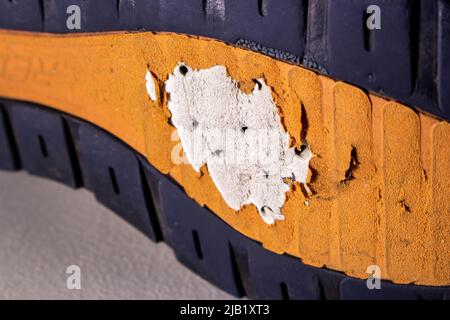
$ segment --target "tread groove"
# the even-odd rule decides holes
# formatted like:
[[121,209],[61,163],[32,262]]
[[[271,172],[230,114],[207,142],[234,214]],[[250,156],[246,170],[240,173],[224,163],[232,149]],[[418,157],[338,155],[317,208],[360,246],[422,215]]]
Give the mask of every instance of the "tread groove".
[[75,188],[83,186],[83,178],[79,159],[75,143],[69,125],[67,121],[64,117],[61,117],[62,121],[64,136],[70,160],[74,178]]
[[267,14],[267,1],[269,0],[258,0],[258,8],[259,14],[263,17],[265,17]]
[[41,16],[42,27],[43,26],[45,26],[45,17],[44,0],[38,0],[39,2],[38,1],[39,12]]
[[420,23],[415,23],[415,21],[421,21],[421,17],[420,2],[416,0],[412,0],[411,5],[411,10],[410,23],[412,27],[411,33],[410,38],[411,36],[411,85],[414,91],[418,78],[420,50]]
[[200,240],[199,234],[197,230],[192,230],[192,236],[196,254],[198,259],[202,261],[204,257]]
[[116,195],[120,195],[120,188],[118,184],[117,179],[114,168],[112,167],[108,167],[108,170],[111,182],[112,188],[114,192]]
[[374,31],[369,29],[365,24],[367,20],[370,16],[370,14],[365,11],[363,11],[363,19],[362,24],[364,39],[364,47],[367,52],[368,52],[372,51],[373,47],[374,35]]
[[317,275],[316,277],[316,286],[318,291],[318,295],[320,300],[326,300],[327,298],[327,297],[326,293],[325,288],[321,280]]
[[152,194],[145,175],[144,169],[142,165],[141,161],[138,160],[138,166],[141,183],[143,189],[143,193],[145,204],[153,230],[155,239],[152,239],[156,242],[162,241],[164,240],[163,233],[160,221],[159,221],[157,213]]
[[238,296],[242,297],[247,295],[243,281],[240,269],[240,265],[238,261],[238,258],[234,249],[231,243],[229,241],[228,246],[229,244],[229,250],[232,268],[233,275],[236,285],[238,292]]
[[116,4],[117,18],[120,19],[120,14],[121,0],[116,0]]
[[14,169],[18,170],[22,168],[21,162],[20,155],[17,144],[17,141],[14,135],[14,133],[9,115],[9,114],[6,110],[6,106],[0,103],[0,117],[4,119],[3,120],[5,128],[6,137],[8,141],[14,165]]

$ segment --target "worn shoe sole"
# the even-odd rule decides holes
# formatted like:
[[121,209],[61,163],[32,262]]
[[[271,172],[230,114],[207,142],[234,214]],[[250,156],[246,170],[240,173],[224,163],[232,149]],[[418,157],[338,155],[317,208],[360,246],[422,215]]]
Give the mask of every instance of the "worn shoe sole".
[[262,247],[260,243],[254,241],[236,231],[209,210],[200,206],[186,195],[182,188],[172,179],[152,167],[145,158],[110,134],[94,125],[60,112],[51,110],[34,104],[2,99],[0,107],[0,158],[3,169],[14,170],[25,169],[30,173],[52,179],[74,188],[84,187],[93,192],[98,200],[111,209],[154,241],[164,241],[171,246],[180,262],[213,284],[236,296],[245,296],[256,299],[450,299],[450,287],[440,287],[394,284],[388,281],[381,281],[380,288],[370,290],[365,280],[347,276],[342,273],[323,268],[311,267],[294,256],[276,254]]
[[[378,265],[382,278],[399,283],[445,286],[449,284],[449,196],[449,124],[408,107],[362,91],[357,88],[316,74],[299,67],[215,41],[172,34],[151,34],[147,33],[67,36],[55,36],[9,32],[1,32],[1,52],[0,95],[15,99],[32,101],[49,106],[95,124],[119,138],[148,160],[158,170],[173,177],[198,204],[208,207],[234,229],[264,245],[268,250],[301,258],[304,263],[318,267],[326,266],[355,277],[366,278],[368,266]],[[236,212],[227,206],[204,167],[200,176],[188,165],[174,165],[170,155],[179,142],[172,141],[174,129],[170,124],[170,114],[167,108],[168,97],[163,83],[181,61],[197,69],[209,68],[217,64],[225,66],[230,76],[238,82],[241,90],[247,93],[254,85],[254,79],[264,78],[270,86],[284,124],[294,146],[300,148],[305,140],[316,156],[310,163],[309,185],[311,193],[294,186],[283,209],[286,220],[271,226],[264,224],[253,206],[247,206]],[[157,100],[150,100],[145,90],[144,74],[150,70],[156,85]],[[5,167],[14,167],[13,155],[8,152],[0,158]],[[114,171],[109,171],[109,182],[119,191]],[[38,139],[41,150],[46,144],[41,135]],[[148,233],[148,226],[134,223]]]

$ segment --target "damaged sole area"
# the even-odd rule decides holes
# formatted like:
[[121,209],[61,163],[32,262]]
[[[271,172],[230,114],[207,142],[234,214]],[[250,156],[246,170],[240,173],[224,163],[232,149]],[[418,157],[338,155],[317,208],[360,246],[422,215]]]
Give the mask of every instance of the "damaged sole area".
[[[0,50],[5,53],[0,74],[0,96],[43,104],[93,123],[121,140],[147,159],[152,166],[178,183],[197,204],[207,208],[234,229],[251,239],[258,241],[268,250],[301,258],[305,264],[337,270],[358,278],[367,278],[367,266],[378,265],[382,278],[395,282],[439,286],[450,285],[450,183],[450,145],[450,124],[417,111],[411,108],[362,91],[354,86],[333,80],[297,66],[214,40],[176,34],[134,33],[55,35],[0,31]],[[275,104],[280,125],[289,136],[289,146],[299,158],[306,145],[314,156],[310,160],[305,184],[283,178],[290,189],[284,193],[285,200],[281,206],[264,201],[259,204],[237,200],[238,210],[231,207],[210,168],[204,165],[195,170],[191,162],[184,162],[187,153],[176,129],[175,109],[169,105],[173,96],[167,89],[167,81],[177,70],[187,78],[192,70],[210,70],[219,66],[225,68],[227,77],[234,80],[243,100],[255,90],[271,90],[265,101]],[[284,219],[267,225],[260,213],[278,207]],[[107,171],[108,182],[114,177],[118,185],[111,192],[122,194],[118,172]],[[38,152],[51,158],[52,150],[49,144],[40,143]],[[241,132],[251,132],[251,125],[242,122]],[[197,128],[202,122],[195,118],[190,125]],[[213,87],[210,79],[203,79],[206,87]],[[212,148],[217,157],[224,155],[221,150]],[[173,154],[178,154],[182,161],[174,161]],[[5,162],[15,158],[12,151]],[[9,129],[3,136],[10,136]]]

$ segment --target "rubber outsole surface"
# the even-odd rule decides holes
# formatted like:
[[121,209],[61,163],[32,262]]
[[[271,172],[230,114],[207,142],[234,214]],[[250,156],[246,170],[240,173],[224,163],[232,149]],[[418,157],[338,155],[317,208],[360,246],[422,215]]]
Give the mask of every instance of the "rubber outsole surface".
[[30,173],[55,180],[75,188],[84,186],[95,194],[98,201],[111,209],[154,241],[166,241],[173,249],[179,261],[210,282],[236,296],[247,296],[254,299],[450,299],[450,288],[394,284],[383,280],[379,290],[368,290],[365,280],[348,277],[342,273],[303,264],[300,259],[285,255],[279,255],[266,250],[258,243],[238,233],[207,209],[200,206],[186,195],[175,182],[155,169],[141,156],[113,136],[91,124],[59,112],[34,104],[8,100],[0,100],[0,169],[17,170],[22,168]]
[[[256,0],[252,1],[230,0],[173,0],[169,1],[149,0],[3,0],[0,4],[0,28],[56,33],[125,30],[143,30],[175,32],[205,36],[243,45],[247,48],[309,67],[338,79],[349,82],[371,91],[400,101],[446,120],[450,120],[450,93],[448,86],[450,79],[450,0],[297,0]],[[373,30],[366,29],[366,10],[369,5],[378,5],[381,10],[381,29]],[[69,16],[66,9],[71,5],[79,5],[81,12],[81,29],[68,30],[66,23]]]

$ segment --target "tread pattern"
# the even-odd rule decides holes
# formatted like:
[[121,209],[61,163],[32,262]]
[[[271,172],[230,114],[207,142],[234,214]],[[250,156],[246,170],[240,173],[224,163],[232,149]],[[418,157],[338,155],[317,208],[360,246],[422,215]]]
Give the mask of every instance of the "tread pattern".
[[20,167],[19,163],[19,159],[17,153],[15,149],[15,144],[13,140],[12,132],[8,116],[3,106],[0,102],[0,169],[11,170],[15,170]]
[[[32,174],[49,178],[65,184],[71,187],[78,187],[80,182],[71,158],[74,153],[73,144],[66,140],[65,125],[63,118],[53,113],[42,113],[38,107],[29,106],[27,103],[14,102],[14,108],[10,109],[9,115],[21,161],[22,167]],[[8,107],[11,102],[6,102],[4,106]]]
[[[234,295],[260,299],[450,299],[450,288],[392,284],[383,280],[381,290],[368,290],[365,280],[350,277],[338,272],[306,265],[296,258],[286,255],[279,255],[266,250],[258,243],[235,231],[207,209],[199,206],[173,181],[150,166],[145,159],[108,133],[90,124],[62,113],[29,103],[2,100],[0,106],[1,113],[0,133],[13,129],[13,135],[0,135],[0,157],[2,168],[12,169],[17,168],[19,164],[7,167],[2,159],[10,159],[11,147],[16,145],[19,150],[31,149],[28,153],[22,153],[30,162],[25,162],[23,168],[33,174],[48,177],[75,187],[83,185],[93,192],[100,202],[112,209],[138,229],[155,241],[164,240],[172,247],[179,261],[212,283]],[[63,158],[52,159],[57,148],[66,161],[71,154],[70,168],[61,166]],[[81,177],[75,185],[71,179],[63,179],[52,172],[66,173],[63,177],[73,177],[78,170]],[[41,149],[40,135],[47,145],[49,157],[45,158],[37,150]],[[12,125],[4,115],[13,115]],[[33,121],[25,121],[31,114]],[[73,167],[79,162],[79,169]],[[26,163],[37,162],[34,166]],[[28,138],[22,138],[27,132]],[[114,179],[110,169],[114,170]]]
[[417,16],[411,0],[403,0],[390,1],[389,10],[382,10],[383,24],[381,30],[375,30],[371,31],[366,28],[359,28],[364,17],[363,13],[368,6],[377,3],[381,8],[385,7],[388,1],[379,1],[365,0],[361,1],[335,0],[328,3],[328,55],[328,71],[335,77],[343,79],[374,91],[380,92],[400,98],[406,98],[412,93],[413,79],[414,49],[411,44],[415,42],[413,31],[413,19]]
[[138,228],[142,232],[154,241],[160,240],[160,229],[157,223],[151,223],[156,221],[155,216],[154,208],[146,202],[146,180],[143,175],[139,166],[139,162],[134,152],[127,148],[124,148],[120,142],[112,139],[101,132],[93,126],[77,125],[76,130],[80,160],[82,170],[86,188],[94,193],[98,201],[118,214],[127,221]]
[[[450,69],[449,31],[450,25],[450,0],[286,0],[256,0],[250,1],[226,0],[94,0],[0,0],[0,28],[62,33],[122,30],[143,30],[177,32],[211,37],[231,43],[245,43],[245,47],[270,55],[296,63],[300,61],[304,66],[400,101],[450,121],[450,94],[448,88]],[[382,29],[370,31],[365,27],[364,12],[368,5],[379,5],[382,13]],[[68,30],[66,26],[67,7],[74,4],[81,8],[81,30]]]

